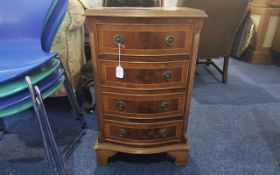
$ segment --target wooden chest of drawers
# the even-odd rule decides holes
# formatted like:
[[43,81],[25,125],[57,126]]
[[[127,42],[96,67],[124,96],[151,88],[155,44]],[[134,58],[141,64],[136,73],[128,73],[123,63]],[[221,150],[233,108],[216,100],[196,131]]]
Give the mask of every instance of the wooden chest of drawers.
[[[192,89],[200,32],[206,15],[203,11],[186,8],[174,8],[170,9],[162,8],[99,8],[86,11],[88,28],[90,32],[90,38],[96,89],[98,119],[99,125],[99,134],[95,146],[97,161],[100,165],[107,165],[108,158],[119,152],[138,154],[148,154],[166,152],[176,159],[176,165],[181,166],[186,165],[189,148],[186,134]],[[121,53],[120,64],[125,72],[123,78],[117,78],[115,74],[119,56],[119,49]],[[119,48],[119,43],[124,44],[124,48]]]

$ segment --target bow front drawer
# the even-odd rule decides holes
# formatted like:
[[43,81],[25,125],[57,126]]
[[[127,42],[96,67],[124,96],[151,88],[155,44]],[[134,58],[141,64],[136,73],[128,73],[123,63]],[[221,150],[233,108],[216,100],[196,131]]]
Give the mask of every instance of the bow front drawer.
[[104,136],[105,134],[105,140],[117,142],[127,144],[131,144],[131,145],[135,144],[137,145],[146,144],[144,145],[153,144],[157,144],[169,142],[179,141],[182,127],[182,122],[180,121],[165,122],[157,123],[131,123],[121,122],[106,120],[105,123],[105,130]]
[[109,115],[108,114],[116,116],[122,116],[126,118],[140,119],[149,118],[151,119],[168,117],[173,116],[183,116],[184,114],[185,98],[186,96],[184,92],[180,93],[164,94],[157,94],[147,95],[143,94],[139,95],[135,94],[122,94],[102,93],[103,109],[105,115]]
[[132,24],[97,24],[97,30],[98,44],[99,54],[118,54],[118,43],[124,44],[125,48],[121,50],[123,55],[134,55],[141,56],[152,55],[189,54],[191,53],[193,26],[192,24],[175,25],[173,24],[158,25]]
[[107,87],[131,89],[148,89],[153,88],[162,89],[181,88],[185,88],[188,84],[188,76],[190,68],[190,60],[185,61],[163,62],[121,62],[121,64],[124,69],[124,78],[118,78],[115,76],[116,70],[117,65],[118,67],[118,61],[100,61],[101,79],[101,87]]

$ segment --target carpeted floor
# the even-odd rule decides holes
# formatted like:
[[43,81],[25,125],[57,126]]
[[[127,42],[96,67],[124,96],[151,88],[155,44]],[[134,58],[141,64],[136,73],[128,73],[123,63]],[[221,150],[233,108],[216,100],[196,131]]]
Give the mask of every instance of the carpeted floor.
[[[119,154],[111,159],[108,167],[100,167],[96,165],[96,159],[93,147],[97,133],[97,124],[96,117],[92,115],[86,115],[89,126],[81,142],[72,155],[66,162],[66,167],[69,175],[184,175],[188,174],[193,175],[275,175],[280,174],[280,168],[276,164],[276,160],[280,158],[280,67],[263,65],[252,65],[231,58],[229,74],[229,84],[220,84],[220,76],[211,66],[207,68],[201,66],[197,66],[191,109],[188,133],[191,148],[188,167],[177,168],[170,157],[164,154],[139,156],[135,155]],[[0,146],[0,175],[50,175],[47,162],[43,158],[43,151],[37,122],[31,109],[5,120],[9,133],[1,137]],[[61,149],[77,136],[80,131],[79,124],[69,111],[69,104],[63,99],[48,99],[47,105],[50,118],[57,141]]]

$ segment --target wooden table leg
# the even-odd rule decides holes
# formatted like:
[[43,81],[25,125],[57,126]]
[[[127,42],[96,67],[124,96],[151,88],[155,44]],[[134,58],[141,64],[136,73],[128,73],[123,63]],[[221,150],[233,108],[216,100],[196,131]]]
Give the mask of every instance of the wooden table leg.
[[190,151],[186,150],[180,150],[182,151],[178,150],[180,151],[171,151],[166,153],[175,158],[175,162],[176,166],[185,166],[187,165],[188,157],[188,152]]
[[226,84],[228,80],[228,70],[229,60],[229,56],[227,55],[225,56],[224,57],[223,72],[223,76],[222,74],[223,78],[222,76],[223,80],[223,84],[224,82]]
[[206,66],[209,66],[212,61],[211,59],[206,59]]
[[96,154],[97,164],[101,166],[107,166],[108,164],[108,159],[117,153],[117,152],[109,150],[96,150]]

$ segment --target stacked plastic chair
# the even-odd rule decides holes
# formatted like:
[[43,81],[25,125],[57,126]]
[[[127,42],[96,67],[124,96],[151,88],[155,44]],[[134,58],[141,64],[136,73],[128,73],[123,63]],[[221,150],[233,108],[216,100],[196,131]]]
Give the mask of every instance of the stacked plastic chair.
[[[13,1],[1,1],[0,8],[0,119],[0,129],[4,130],[5,128],[3,119],[14,114],[27,109],[33,106],[38,120],[44,145],[45,154],[49,164],[54,174],[66,174],[61,155],[59,151],[52,132],[44,105],[43,100],[55,92],[59,88],[64,85],[72,107],[77,117],[82,122],[82,127],[87,127],[79,107],[69,81],[60,60],[57,57],[58,52],[50,52],[51,44],[58,28],[68,7],[68,0],[42,0],[38,1],[30,0],[18,0],[17,2]],[[15,5],[20,7],[15,10]],[[73,147],[74,143],[68,147]]]

